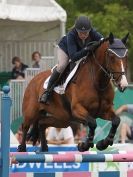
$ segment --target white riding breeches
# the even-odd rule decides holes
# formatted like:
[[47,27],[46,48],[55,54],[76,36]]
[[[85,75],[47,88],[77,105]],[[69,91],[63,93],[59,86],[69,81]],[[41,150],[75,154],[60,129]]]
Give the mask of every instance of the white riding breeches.
[[58,62],[56,70],[60,73],[62,73],[65,69],[69,62],[69,58],[65,52],[59,47],[57,49],[57,60]]

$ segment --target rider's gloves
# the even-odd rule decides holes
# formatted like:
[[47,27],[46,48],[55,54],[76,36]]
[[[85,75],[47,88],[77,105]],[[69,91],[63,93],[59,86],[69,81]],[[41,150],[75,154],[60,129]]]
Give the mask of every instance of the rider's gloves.
[[99,41],[95,41],[94,43],[90,44],[85,47],[85,50],[91,51],[91,52],[96,50],[100,43]]
[[91,51],[91,52],[96,50],[101,44],[102,43],[104,42],[104,38],[102,38],[98,41],[93,41],[87,44],[87,47],[86,45],[85,50]]

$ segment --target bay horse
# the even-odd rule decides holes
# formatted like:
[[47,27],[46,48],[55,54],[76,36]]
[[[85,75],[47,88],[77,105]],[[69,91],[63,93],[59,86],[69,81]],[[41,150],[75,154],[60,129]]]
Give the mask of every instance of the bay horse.
[[52,97],[49,104],[43,104],[38,102],[38,97],[42,94],[44,82],[52,72],[50,70],[42,72],[37,75],[31,80],[26,89],[24,96],[22,108],[24,118],[23,125],[23,134],[22,143],[18,147],[18,151],[26,151],[26,136],[30,126],[33,125],[33,132],[36,138],[39,130],[39,134],[41,145],[41,151],[48,151],[47,141],[46,140],[45,131],[47,127],[51,127],[63,128],[67,127],[74,121],[85,124],[89,127],[89,132],[87,137],[85,141],[78,144],[78,151],[84,151],[88,150],[94,146],[93,140],[95,134],[95,130],[97,126],[96,119],[99,118],[111,121],[112,125],[108,135],[105,139],[99,141],[96,145],[97,149],[102,150],[106,149],[109,145],[112,146],[113,144],[113,140],[120,122],[120,118],[115,114],[113,107],[114,92],[113,83],[120,91],[124,91],[128,84],[126,79],[127,59],[127,50],[125,46],[128,37],[128,33],[123,39],[114,38],[112,32],[107,39],[100,43],[95,52],[92,52],[92,55],[87,57],[80,64],[80,66],[77,72],[75,82],[70,81],[69,85],[67,87],[64,95],[60,95],[53,91]]

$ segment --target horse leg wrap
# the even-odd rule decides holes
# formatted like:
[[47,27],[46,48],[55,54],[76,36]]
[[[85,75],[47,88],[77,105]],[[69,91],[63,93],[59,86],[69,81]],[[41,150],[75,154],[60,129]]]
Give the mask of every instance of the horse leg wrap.
[[97,126],[96,121],[94,118],[90,117],[89,118],[88,122],[89,130],[89,135],[88,136],[89,140],[91,140],[92,141],[94,137],[95,130]]
[[88,123],[89,128],[94,129],[95,130],[97,126],[96,121],[94,118],[90,117],[89,116]]
[[115,117],[112,121],[112,126],[108,135],[104,140],[100,140],[96,145],[97,149],[100,150],[105,150],[109,145],[112,146],[113,144],[113,140],[116,133],[116,131],[120,123],[120,118],[119,117]]
[[107,143],[108,141],[111,146],[113,141],[113,140],[116,133],[118,127],[120,123],[120,118],[119,117],[115,117],[112,121],[112,126],[110,131],[109,134],[106,139],[107,141]]
[[97,126],[96,121],[96,120],[91,117],[89,117],[87,121],[87,124],[89,128],[89,132],[88,136],[85,141],[78,144],[78,150],[82,152],[85,151],[89,150],[89,148],[93,148],[94,144],[93,142],[95,130]]
[[120,123],[120,118],[119,117],[115,117],[112,121],[112,126],[108,136],[110,138],[114,138],[116,131]]
[[89,116],[88,124],[89,128],[89,132],[88,137],[86,141],[88,142],[88,146],[91,147],[95,146],[94,145],[93,141],[94,137],[95,130],[97,126],[96,121],[94,118],[90,117]]
[[112,120],[112,132],[114,129],[115,133],[120,123],[120,118],[118,116],[116,117]]

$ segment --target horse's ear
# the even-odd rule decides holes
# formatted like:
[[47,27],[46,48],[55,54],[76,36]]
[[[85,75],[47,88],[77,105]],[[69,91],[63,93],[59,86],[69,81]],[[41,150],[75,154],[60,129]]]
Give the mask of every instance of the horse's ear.
[[111,32],[109,36],[109,42],[111,45],[114,41],[114,36],[112,32]]
[[121,41],[125,44],[127,43],[127,40],[129,36],[129,31],[124,38],[123,37]]

